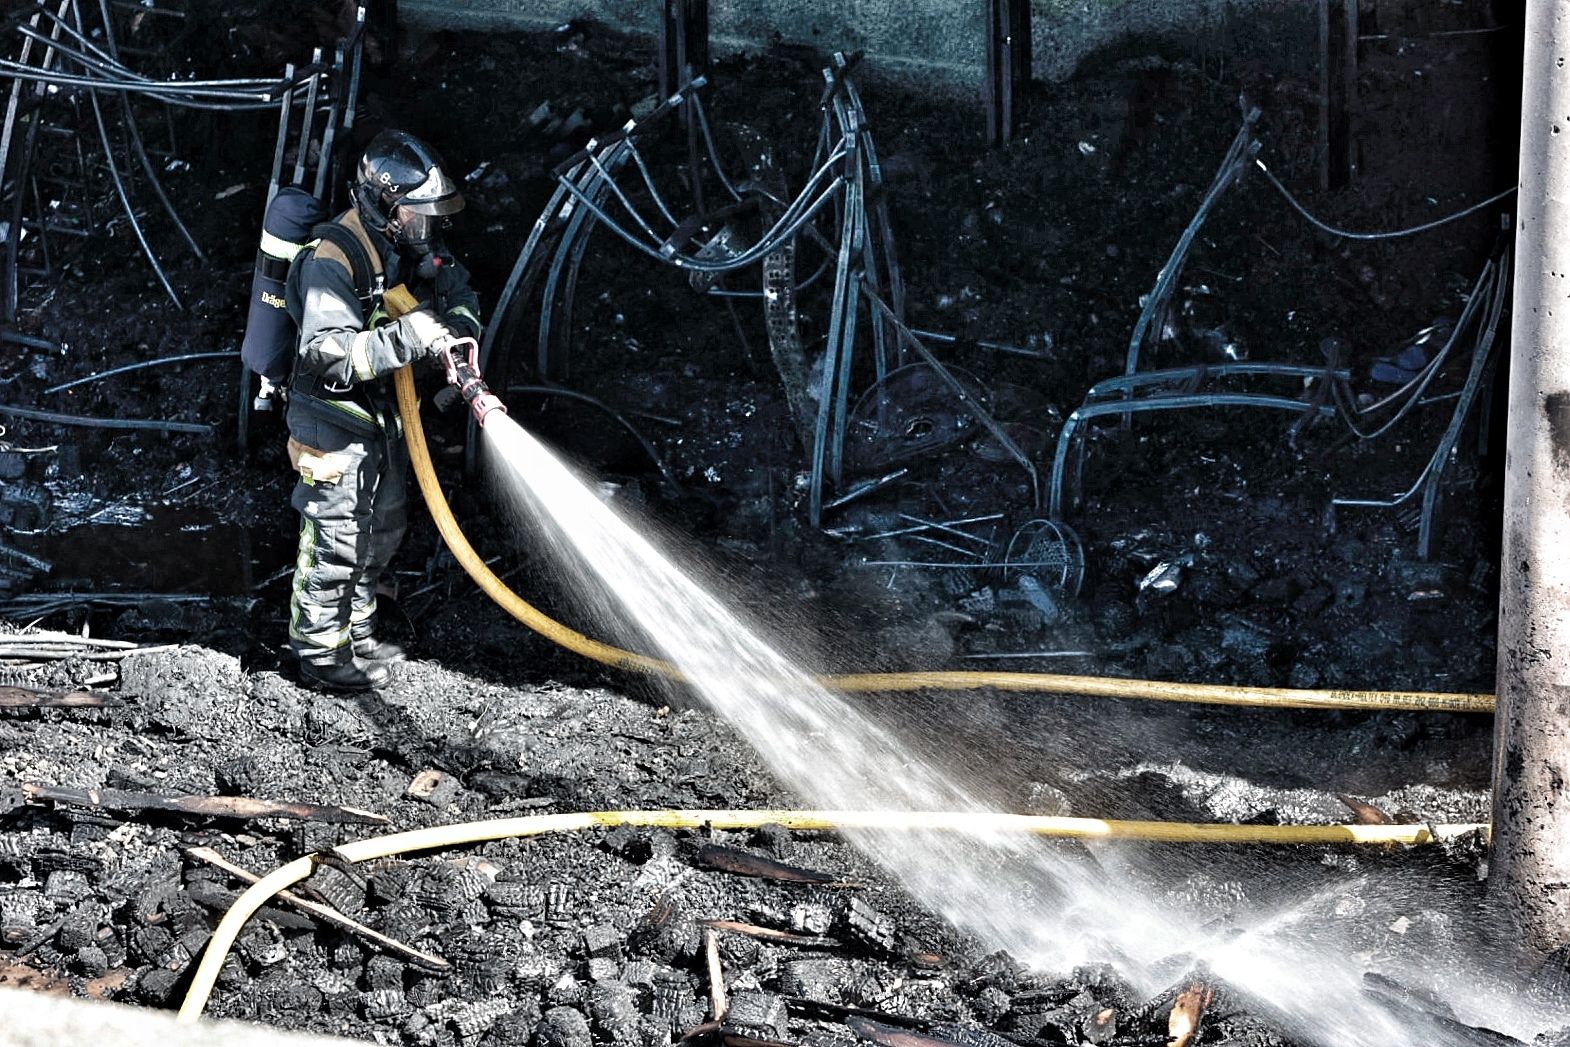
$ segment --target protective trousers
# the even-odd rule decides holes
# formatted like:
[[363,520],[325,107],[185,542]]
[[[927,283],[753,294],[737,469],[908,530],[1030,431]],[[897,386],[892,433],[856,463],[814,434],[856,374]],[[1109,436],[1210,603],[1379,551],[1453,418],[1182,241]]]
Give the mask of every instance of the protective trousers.
[[291,502],[301,515],[301,527],[291,603],[290,644],[303,659],[327,659],[344,656],[352,637],[369,635],[375,615],[377,582],[398,548],[406,528],[408,451],[395,417],[382,427],[354,417],[342,424],[292,404],[289,412],[290,458],[300,475]]

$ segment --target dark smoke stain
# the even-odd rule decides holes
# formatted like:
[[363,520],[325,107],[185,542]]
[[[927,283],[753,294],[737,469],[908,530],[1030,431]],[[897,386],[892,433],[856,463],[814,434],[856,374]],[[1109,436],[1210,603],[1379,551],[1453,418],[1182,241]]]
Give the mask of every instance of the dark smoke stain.
[[1570,471],[1570,392],[1561,391],[1549,394],[1545,397],[1543,409],[1549,425],[1550,438],[1555,465],[1561,471]]

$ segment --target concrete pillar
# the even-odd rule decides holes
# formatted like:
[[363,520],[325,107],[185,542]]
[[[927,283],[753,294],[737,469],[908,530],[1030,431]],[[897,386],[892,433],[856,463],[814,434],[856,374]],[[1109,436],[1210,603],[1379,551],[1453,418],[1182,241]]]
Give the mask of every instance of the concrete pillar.
[[1493,804],[1492,891],[1515,922],[1521,946],[1537,957],[1570,942],[1570,0],[1527,0],[1525,16],[1524,77],[1502,551]]

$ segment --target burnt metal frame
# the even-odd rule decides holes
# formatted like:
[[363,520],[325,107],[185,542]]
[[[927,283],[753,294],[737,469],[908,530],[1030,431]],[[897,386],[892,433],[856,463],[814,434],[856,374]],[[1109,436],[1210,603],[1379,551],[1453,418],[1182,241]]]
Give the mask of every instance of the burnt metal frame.
[[[274,104],[278,111],[278,127],[263,208],[264,214],[282,187],[289,185],[308,190],[334,211],[347,194],[347,180],[343,175],[337,141],[350,142],[358,103],[367,19],[367,6],[358,5],[355,26],[348,38],[336,45],[332,62],[324,65],[322,48],[315,48],[310,65],[299,74],[293,64],[286,65],[282,83],[287,85]],[[242,459],[249,454],[260,379],[242,361],[238,374],[236,448]],[[309,160],[318,114],[322,120],[314,172]],[[295,150],[295,163],[286,172],[286,161],[291,142]]]
[[[1337,508],[1396,508],[1421,492],[1417,558],[1427,561],[1432,550],[1438,503],[1444,476],[1467,419],[1482,390],[1486,387],[1497,364],[1496,346],[1498,326],[1510,293],[1510,252],[1504,249],[1499,258],[1487,291],[1488,305],[1480,325],[1468,372],[1449,422],[1432,454],[1409,488],[1388,499],[1333,498],[1328,511],[1333,522]],[[1473,299],[1482,297],[1481,288]]]
[[1019,132],[1022,121],[1024,95],[1031,78],[1033,57],[1031,14],[1031,0],[985,0],[985,73],[983,89],[988,144],[994,147],[1008,142]]
[[1125,362],[1125,376],[1133,376],[1138,370],[1141,353],[1149,342],[1152,329],[1166,313],[1188,254],[1200,229],[1228,188],[1235,183],[1247,164],[1259,151],[1261,143],[1255,136],[1255,126],[1262,112],[1257,107],[1245,112],[1243,121],[1201,202],[1159,273],[1152,289],[1146,297],[1139,317],[1131,335]]
[[[875,372],[880,378],[904,360],[906,342],[890,322],[903,316],[905,292],[894,249],[881,170],[859,95],[849,76],[858,59],[837,53],[823,75],[825,86],[812,176],[791,202],[749,195],[725,172],[703,98],[704,78],[696,78],[668,96],[651,114],[593,142],[556,169],[557,188],[519,253],[482,344],[482,366],[496,383],[506,385],[514,341],[537,294],[539,299],[535,354],[540,379],[550,381],[563,378],[576,286],[591,234],[601,224],[651,260],[691,272],[717,275],[754,267],[781,245],[803,233],[833,253],[834,276],[825,362],[828,389],[819,402],[810,451],[811,516],[815,525],[821,520],[825,484],[840,482],[861,297],[866,289],[881,305],[869,314]],[[705,167],[718,181],[731,203],[707,212],[694,191],[695,213],[680,219],[658,189],[637,144],[655,129],[680,116],[703,148],[688,153],[689,183],[698,187]],[[704,229],[753,204],[770,204],[772,223],[760,242],[729,258],[706,258],[681,252]],[[659,217],[646,216],[616,181],[617,174],[634,168]],[[832,200],[838,236],[830,240],[812,222]],[[711,288],[707,293],[720,297],[766,294]],[[611,215],[613,205],[629,218],[631,227]],[[661,235],[654,228],[661,220],[671,230]],[[797,290],[818,278],[814,273]]]
[[[1048,484],[1048,516],[1060,519],[1065,508],[1065,487],[1073,487],[1076,502],[1083,467],[1084,447],[1082,424],[1098,417],[1161,411],[1224,407],[1251,407],[1287,411],[1301,415],[1311,412],[1326,417],[1336,417],[1336,408],[1328,404],[1318,405],[1290,397],[1253,393],[1222,392],[1202,393],[1198,392],[1172,393],[1159,389],[1147,399],[1127,399],[1140,392],[1142,385],[1157,386],[1183,376],[1197,383],[1206,375],[1203,367],[1141,374],[1098,384],[1091,393],[1106,396],[1121,394],[1117,399],[1092,402],[1091,396],[1066,418],[1058,437]],[[1326,370],[1299,368],[1293,365],[1277,365],[1280,371],[1257,371],[1252,373],[1294,376],[1306,371],[1310,374],[1323,376]],[[1077,446],[1078,450],[1072,483],[1066,483],[1069,451]],[[1255,364],[1256,369],[1273,365]]]
[[[19,309],[22,235],[36,230],[44,269],[29,274],[48,276],[58,258],[48,239],[53,232],[70,232],[45,212],[33,169],[41,133],[48,132],[76,139],[73,148],[84,169],[80,188],[84,207],[91,207],[86,179],[89,156],[78,138],[75,123],[61,122],[58,110],[65,104],[78,118],[84,98],[91,115],[91,130],[101,150],[101,161],[136,239],[165,292],[178,307],[181,303],[148,239],[133,202],[118,155],[126,155],[139,168],[186,246],[200,259],[203,254],[173,206],[148,151],[130,103],[132,94],[170,105],[231,111],[272,107],[274,98],[293,89],[293,80],[158,80],[138,73],[122,64],[121,55],[153,53],[143,49],[121,46],[115,38],[113,10],[126,9],[175,18],[183,14],[175,9],[134,7],[98,0],[95,24],[90,28],[81,0],[54,0],[4,21],[21,37],[20,60],[0,59],[0,78],[13,81],[4,123],[0,127],[0,175],[4,180],[10,221],[5,232],[2,339],[16,341],[15,325]],[[100,93],[119,96],[119,123],[111,124],[105,113]],[[123,135],[122,147],[116,146],[111,126]],[[29,199],[39,213],[28,219]]]
[[[702,93],[707,81],[697,78],[670,94],[652,113],[592,142],[556,169],[557,188],[519,253],[482,342],[481,365],[494,384],[505,388],[512,364],[512,346],[536,299],[535,361],[542,382],[563,381],[577,285],[591,236],[600,225],[653,261],[707,277],[750,269],[799,236],[808,236],[828,253],[834,272],[823,366],[825,389],[818,401],[809,450],[809,516],[814,526],[821,525],[826,487],[843,482],[845,440],[858,368],[857,341],[863,322],[871,333],[871,370],[878,382],[913,355],[929,365],[960,402],[1028,473],[1037,504],[1041,493],[1036,466],[966,387],[929,350],[904,321],[905,290],[896,255],[882,172],[859,94],[850,76],[858,59],[837,53],[825,71],[818,139],[809,180],[790,202],[752,186],[739,187],[722,164]],[[657,186],[638,144],[663,124],[680,118],[703,148],[688,155],[688,175],[695,211],[681,219]],[[701,232],[721,226],[725,218],[755,204],[765,210],[768,228],[758,243],[728,257],[683,253]],[[731,202],[712,211],[704,210],[698,190],[706,166]],[[654,209],[647,214],[616,179],[629,171],[642,181],[639,193]],[[832,200],[837,237],[827,237],[812,221]],[[740,291],[710,287],[702,293],[725,298],[767,296],[767,289]],[[804,289],[826,271],[826,265],[795,287]]]
[[[1416,403],[1432,377],[1474,318],[1482,315],[1471,364],[1448,425],[1423,469],[1408,489],[1388,499],[1332,498],[1328,513],[1332,522],[1338,508],[1396,508],[1422,492],[1417,557],[1424,560],[1430,556],[1443,477],[1466,421],[1496,364],[1495,346],[1498,325],[1509,293],[1509,252],[1505,250],[1485,265],[1451,337],[1432,363],[1429,376],[1414,386],[1409,398],[1392,418],[1369,434],[1361,431],[1348,409],[1350,372],[1341,368],[1255,362],[1241,362],[1142,372],[1097,382],[1086,394],[1085,402],[1067,418],[1059,434],[1049,481],[1049,516],[1060,518],[1067,502],[1077,502],[1086,449],[1081,424],[1097,417],[1151,411],[1215,407],[1258,407],[1344,419],[1353,435],[1370,440],[1388,431]],[[1293,398],[1244,393],[1201,393],[1192,390],[1208,378],[1267,376],[1330,381],[1335,398],[1334,404],[1320,404]],[[1067,478],[1069,452],[1077,448],[1072,482]],[[1169,387],[1180,383],[1190,391],[1172,394]],[[1148,400],[1127,399],[1142,392],[1154,393]]]

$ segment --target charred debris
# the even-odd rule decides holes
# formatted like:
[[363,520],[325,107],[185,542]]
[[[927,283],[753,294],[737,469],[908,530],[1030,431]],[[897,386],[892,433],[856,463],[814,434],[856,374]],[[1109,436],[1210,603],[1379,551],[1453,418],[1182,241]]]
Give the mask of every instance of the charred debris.
[[[670,25],[659,57],[591,26],[569,25],[521,45],[473,40],[468,103],[506,85],[505,134],[477,104],[468,189],[493,225],[470,233],[490,259],[486,375],[546,430],[587,414],[607,423],[578,453],[610,463],[627,501],[692,506],[725,555],[787,562],[785,591],[879,613],[878,645],[892,664],[1006,663],[1287,685],[1368,684],[1371,665],[1404,648],[1412,657],[1380,680],[1474,682],[1489,673],[1492,567],[1479,502],[1490,498],[1489,441],[1509,282],[1508,177],[1475,165],[1432,187],[1370,150],[1352,203],[1288,187],[1324,182],[1335,121],[1293,77],[1213,64],[1218,54],[1107,56],[1113,74],[1047,90],[1017,73],[1030,56],[993,47],[986,120],[956,127],[953,106],[915,102],[860,72],[857,54],[708,61],[684,72],[671,39],[694,26]],[[233,351],[251,248],[216,233],[259,215],[263,181],[331,190],[357,118],[454,119],[401,93],[391,63],[438,71],[449,37],[392,34],[330,4],[314,41],[217,32],[191,7],[73,0],[11,7],[3,40],[13,109],[4,129],[4,442],[0,462],[0,665],[0,982],[172,1006],[217,919],[249,879],[300,853],[330,852],[353,826],[538,809],[763,802],[762,772],[690,712],[658,716],[617,698],[611,714],[583,714],[535,677],[520,692],[431,672],[465,728],[445,737],[430,710],[309,701],[279,677],[179,643],[218,645],[265,666],[287,561],[282,487],[257,486],[231,447],[268,464],[270,429]],[[1256,1005],[1176,956],[1163,987],[1139,990],[1107,966],[1049,979],[953,935],[834,838],[634,829],[358,867],[329,863],[251,924],[225,969],[213,1013],[406,1044],[892,1047],[1285,1043]],[[219,585],[172,573],[100,584],[104,565],[66,535],[103,528],[213,537],[231,563]],[[1487,36],[1412,37],[1395,22],[1367,26],[1365,80],[1433,66],[1432,39],[1483,69]],[[455,571],[430,544],[403,564],[407,609],[431,642],[454,634]],[[534,775],[476,742],[492,703],[520,702],[563,772]],[[1365,992],[1436,1035],[1508,1042],[1393,984],[1369,982]],[[192,133],[266,124],[266,149],[194,164]],[[498,74],[514,45],[560,76],[558,93]],[[583,718],[620,741],[612,754],[586,754]],[[1400,749],[1420,734],[1398,723],[1370,730]],[[638,786],[619,784],[611,758],[640,766]],[[660,347],[673,314],[703,316]],[[1462,21],[1441,31],[1493,33],[1501,26]],[[1366,105],[1369,137],[1390,118]],[[1359,820],[1384,812],[1349,797]]]

